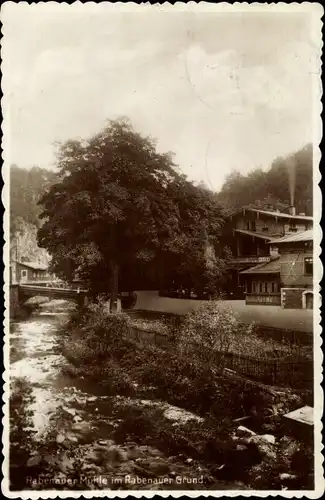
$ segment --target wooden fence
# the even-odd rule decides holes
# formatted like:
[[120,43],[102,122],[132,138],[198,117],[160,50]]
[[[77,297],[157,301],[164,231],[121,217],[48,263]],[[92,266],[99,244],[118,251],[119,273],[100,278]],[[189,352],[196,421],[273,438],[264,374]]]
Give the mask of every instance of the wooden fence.
[[[313,360],[290,359],[290,360],[280,358],[270,359],[260,359],[235,353],[214,351],[211,355],[214,359],[214,364],[216,368],[220,367],[227,368],[253,379],[272,385],[280,385],[289,386],[297,388],[306,388],[311,389],[313,384]],[[171,343],[171,339],[168,334],[155,331],[146,330],[142,328],[131,326],[128,333],[128,338],[141,343],[150,343],[167,350]]]
[[151,330],[142,329],[137,327],[131,326],[128,332],[128,337],[133,340],[139,342],[151,343],[156,345],[160,347],[167,347],[170,343],[170,339],[168,335],[163,333]]
[[283,341],[289,343],[304,345],[313,345],[313,332],[309,332],[301,331],[271,327],[260,325],[255,325],[255,333],[261,337],[267,338],[271,338],[279,342]]
[[215,352],[214,355],[216,366],[222,366],[240,373],[256,380],[262,381],[265,383],[275,385],[287,385],[295,387],[305,387],[311,388],[313,381],[313,360],[290,359],[290,360],[278,358],[272,359],[260,359],[233,353],[228,353]]

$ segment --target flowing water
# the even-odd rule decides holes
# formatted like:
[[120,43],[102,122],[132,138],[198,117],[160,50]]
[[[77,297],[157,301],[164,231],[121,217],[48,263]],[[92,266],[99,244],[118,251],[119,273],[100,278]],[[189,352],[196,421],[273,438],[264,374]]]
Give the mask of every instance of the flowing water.
[[[56,385],[60,378],[60,370],[64,362],[64,358],[59,351],[57,332],[62,328],[67,318],[67,312],[59,311],[53,312],[46,309],[32,315],[29,319],[17,322],[12,322],[10,334],[10,350],[11,354],[10,377],[12,381],[16,379],[24,378],[32,389],[32,395],[35,400],[31,408],[34,427],[36,432],[36,438],[40,438],[46,431],[51,416],[61,404],[65,393]],[[69,386],[69,379],[66,384]]]

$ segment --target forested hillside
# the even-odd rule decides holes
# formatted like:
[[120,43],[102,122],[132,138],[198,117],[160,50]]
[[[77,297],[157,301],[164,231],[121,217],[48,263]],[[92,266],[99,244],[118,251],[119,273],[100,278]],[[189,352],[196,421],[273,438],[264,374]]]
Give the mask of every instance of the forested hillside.
[[40,221],[39,217],[40,209],[38,201],[45,191],[50,185],[54,178],[54,172],[38,167],[33,167],[29,170],[13,165],[10,171],[10,223],[11,249],[14,257],[28,257],[32,260],[36,259],[47,260],[47,253],[42,249],[38,248],[36,236]]
[[[292,155],[284,158],[277,158],[272,164],[269,170],[256,169],[246,175],[242,175],[238,170],[228,176],[220,192],[215,196],[226,212],[247,205],[274,210],[287,211],[291,203],[290,198],[290,184],[292,189],[292,198],[297,212],[312,215],[313,168],[312,159],[312,145],[310,144]],[[41,223],[39,218],[40,208],[38,201],[54,180],[55,173],[40,167],[33,167],[29,170],[13,165],[11,169],[10,190],[10,222],[11,246],[15,252],[18,246],[20,256],[26,256],[32,259],[39,258],[46,261],[46,252],[38,248],[36,237],[37,230]]]
[[239,208],[245,205],[274,210],[287,211],[289,206],[292,204],[296,207],[297,212],[312,216],[313,182],[313,154],[312,145],[310,144],[292,155],[282,158],[277,158],[272,164],[269,170],[255,169],[247,175],[243,175],[237,171],[230,174],[227,178],[221,190],[217,195],[217,199],[224,207],[226,211]]

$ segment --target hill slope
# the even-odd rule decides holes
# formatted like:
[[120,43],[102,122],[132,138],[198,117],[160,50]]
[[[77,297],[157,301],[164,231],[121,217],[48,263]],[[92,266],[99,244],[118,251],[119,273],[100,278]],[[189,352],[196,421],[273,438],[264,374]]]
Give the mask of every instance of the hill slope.
[[29,170],[13,165],[10,172],[10,227],[11,257],[16,258],[27,257],[32,260],[39,259],[43,262],[48,262],[48,254],[37,246],[37,230],[40,225],[40,218],[39,220],[40,208],[38,205],[38,200],[53,181],[55,176],[55,172],[37,167],[33,167]]
[[297,213],[305,213],[312,216],[313,183],[313,155],[312,144],[308,145],[295,153],[289,156],[282,158],[277,158],[272,164],[269,170],[265,172],[261,169],[256,169],[247,175],[243,175],[237,171],[230,174],[227,178],[221,190],[217,195],[219,202],[223,205],[226,210],[236,209],[246,205],[254,206],[260,208],[287,211],[288,207],[292,204],[296,207]]

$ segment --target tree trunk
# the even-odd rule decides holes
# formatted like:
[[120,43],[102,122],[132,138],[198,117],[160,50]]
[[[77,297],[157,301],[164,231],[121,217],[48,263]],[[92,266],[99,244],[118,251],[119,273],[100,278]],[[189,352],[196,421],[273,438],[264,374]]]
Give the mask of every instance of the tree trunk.
[[119,269],[118,265],[115,261],[111,261],[111,275],[110,306],[110,310],[111,312],[115,312],[117,311],[118,289],[118,283]]

